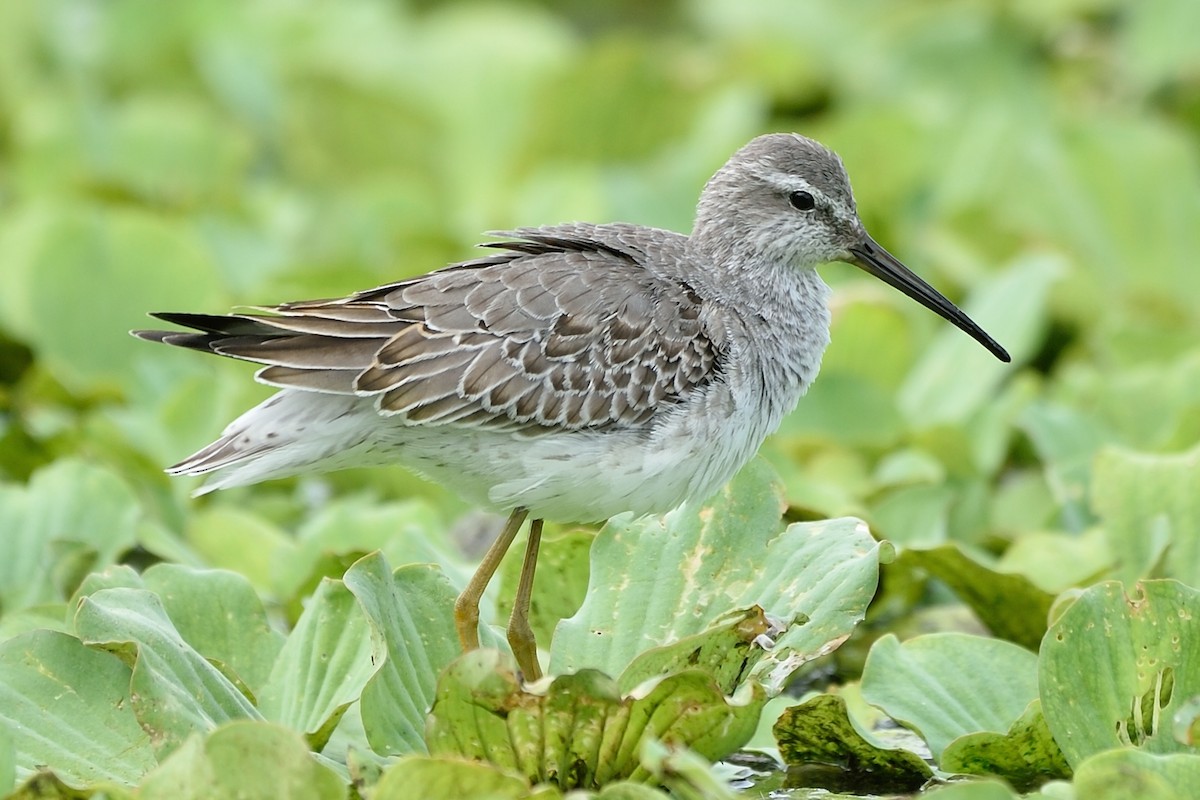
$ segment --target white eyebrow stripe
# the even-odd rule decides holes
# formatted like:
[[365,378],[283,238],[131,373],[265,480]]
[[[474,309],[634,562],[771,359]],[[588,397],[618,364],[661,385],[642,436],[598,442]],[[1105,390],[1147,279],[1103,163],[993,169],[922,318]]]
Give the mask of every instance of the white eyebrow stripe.
[[855,208],[837,199],[831,197],[802,177],[794,174],[782,172],[774,172],[767,177],[767,181],[777,189],[786,193],[801,191],[806,191],[813,195],[819,205],[827,209],[839,222],[849,225],[857,225],[857,213]]
[[804,191],[808,191],[816,197],[824,197],[825,195],[814,187],[806,180],[798,176],[785,173],[777,173],[772,176],[772,182],[778,188],[787,192]]

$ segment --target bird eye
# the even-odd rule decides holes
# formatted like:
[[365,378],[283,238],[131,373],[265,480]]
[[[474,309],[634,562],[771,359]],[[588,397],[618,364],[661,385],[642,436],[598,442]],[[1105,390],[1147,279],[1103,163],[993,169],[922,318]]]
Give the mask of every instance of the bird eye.
[[798,210],[807,212],[815,209],[815,201],[813,197],[809,192],[803,191],[798,191],[790,194],[788,199],[791,206]]

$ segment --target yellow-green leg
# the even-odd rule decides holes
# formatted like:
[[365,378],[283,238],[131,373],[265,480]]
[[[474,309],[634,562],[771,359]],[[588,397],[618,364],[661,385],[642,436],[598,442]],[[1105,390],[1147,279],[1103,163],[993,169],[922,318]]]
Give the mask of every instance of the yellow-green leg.
[[529,622],[530,603],[541,536],[543,521],[535,518],[531,523],[531,527],[512,612],[507,630],[507,638],[521,670],[526,680],[537,680],[542,676],[537,656],[537,648],[534,634]]
[[466,587],[456,600],[455,607],[455,625],[464,652],[479,648],[478,626],[479,620],[479,602],[486,588],[519,530],[529,511],[523,508],[516,508],[512,512],[499,536],[485,554],[479,566]]

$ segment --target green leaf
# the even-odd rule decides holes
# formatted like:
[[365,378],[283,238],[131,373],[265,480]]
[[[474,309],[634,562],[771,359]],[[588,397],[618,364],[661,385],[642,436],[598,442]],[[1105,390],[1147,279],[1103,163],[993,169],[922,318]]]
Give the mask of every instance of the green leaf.
[[490,800],[555,800],[562,797],[561,793],[550,787],[531,788],[529,782],[520,775],[492,764],[444,756],[434,757],[410,755],[400,759],[387,769],[372,793],[373,800],[408,800],[413,797],[414,787],[420,787],[421,800],[461,800],[465,798],[486,798]]
[[434,700],[437,677],[460,651],[453,619],[453,606],[457,594],[441,570],[427,565],[409,565],[392,571],[381,553],[374,553],[358,561],[344,576],[345,585],[358,601],[371,627],[372,652],[383,652],[384,656],[361,694],[362,718],[370,746],[380,755],[398,755],[425,750],[424,732],[426,714]]
[[639,761],[642,743],[650,738],[674,746],[685,746],[714,761],[727,755],[751,737],[765,697],[752,683],[732,698],[726,698],[709,675],[695,669],[644,684],[633,695],[622,698],[614,681],[591,669],[562,676],[539,688],[521,688],[504,655],[494,650],[476,650],[455,661],[441,677],[425,735],[431,754],[478,758],[526,776],[532,783],[553,782],[565,788],[588,788],[627,778],[645,783],[653,774]]
[[647,738],[642,743],[639,756],[642,768],[648,772],[654,783],[660,784],[670,791],[671,796],[680,800],[737,800],[728,785],[714,774],[709,764],[693,752],[684,747],[667,745],[654,738]]
[[[1162,343],[1161,337],[1148,337],[1143,346],[1147,351],[1126,368],[1114,369],[1110,357],[1103,363],[1092,361],[1075,365],[1064,385],[1057,387],[1056,395],[1060,405],[1059,422],[1071,422],[1072,418],[1090,420],[1099,435],[1094,450],[1107,443],[1135,443],[1139,449],[1152,452],[1173,452],[1194,446],[1197,438],[1195,413],[1200,400],[1200,351],[1192,348],[1193,342],[1187,342],[1188,349],[1175,358],[1154,346]],[[1087,409],[1086,416],[1077,409]]]
[[1034,700],[1022,716],[1003,734],[987,731],[970,734],[960,737],[949,744],[943,754],[938,766],[945,772],[1000,776],[1022,792],[1030,791],[1048,780],[1071,777],[1071,771],[1061,750],[1053,738],[1042,714],[1040,700]]
[[887,536],[888,540],[904,546],[930,545],[941,543],[947,538],[948,518],[955,494],[954,487],[945,482],[934,485],[911,485],[898,487],[884,493],[874,504],[871,515],[872,523],[881,536]]
[[323,569],[348,558],[347,567],[369,552],[381,551],[390,563],[401,565],[413,563],[439,564],[454,579],[469,577],[448,555],[439,545],[445,525],[431,504],[418,500],[382,504],[365,497],[338,498],[323,506],[300,527],[293,547],[278,552],[273,569],[275,590],[283,599],[303,596],[312,591],[322,577],[341,577],[346,568],[336,569],[336,574],[324,573]]
[[993,634],[1031,650],[1037,649],[1048,624],[1048,614],[1055,595],[1040,589],[1024,576],[1002,572],[970,555],[959,544],[947,544],[927,549],[914,548],[904,551],[904,556],[944,583],[968,605]]
[[[536,576],[531,600],[529,618],[536,640],[542,643],[550,643],[559,620],[573,616],[579,609],[586,595],[589,575],[589,553],[596,534],[586,530],[570,530],[543,537],[539,551]],[[523,559],[518,557],[509,557],[504,560],[499,576],[499,600],[497,604],[497,618],[506,619],[510,616]],[[524,553],[524,539],[512,545],[509,552],[518,555]]]
[[260,592],[269,592],[273,587],[273,580],[281,564],[287,563],[287,558],[293,546],[292,538],[287,533],[263,518],[240,507],[225,505],[211,505],[195,509],[189,516],[184,533],[187,543],[207,566],[229,570],[245,576]]
[[[795,412],[802,415],[813,393],[819,392],[828,377],[852,376],[868,382],[886,398],[874,401],[887,406],[882,420],[862,420],[850,424],[892,430],[888,437],[863,440],[883,445],[893,436],[903,434],[903,421],[895,404],[895,396],[914,360],[914,338],[909,309],[902,307],[888,287],[866,283],[858,285],[861,291],[847,291],[838,296],[836,310],[831,322],[830,344],[822,358],[820,379],[813,386]],[[835,428],[828,431],[841,440],[840,431]],[[852,441],[860,441],[859,436],[853,436]]]
[[233,194],[237,192],[251,153],[250,143],[238,125],[226,116],[214,113],[200,97],[181,94],[155,96],[148,93],[136,93],[115,107],[111,133],[112,141],[101,169],[104,177],[147,199],[180,203],[196,202],[202,196],[223,191]]
[[34,631],[0,643],[0,732],[6,733],[11,744],[16,777],[24,781],[41,768],[48,767],[69,783],[82,786],[105,780],[133,786],[157,763],[150,737],[140,726],[129,701],[130,669],[116,657],[84,646],[78,639],[59,632]]
[[895,719],[918,731],[927,741],[936,761],[953,739],[983,730],[1004,734],[1037,696],[1037,657],[1029,651],[1005,641],[957,633],[942,633],[916,637],[901,644],[894,635],[886,635],[873,644],[863,670],[862,697]]
[[30,607],[0,616],[0,641],[4,641],[15,636],[36,630],[54,630],[70,634],[69,613],[70,604],[66,603],[49,603]]
[[[1011,367],[997,360],[959,330],[946,326],[912,369],[899,395],[899,406],[911,424],[919,428],[949,423],[963,423],[996,395],[998,387],[1011,371]],[[1017,363],[1033,355],[1045,316],[1045,306],[1050,288],[1063,271],[1062,263],[1055,258],[1027,256],[982,286],[965,306],[965,311],[1007,348]]]
[[80,209],[67,204],[55,207],[26,246],[8,255],[5,272],[11,275],[2,285],[12,293],[5,306],[12,307],[14,328],[37,343],[37,353],[60,382],[79,390],[131,380],[135,360],[155,358],[149,345],[126,336],[112,334],[140,325],[148,309],[214,307],[218,298],[216,271],[195,231],[186,222],[128,207]]
[[388,654],[382,637],[375,637],[357,600],[341,581],[324,579],[308,602],[304,611],[280,652],[260,697],[259,707],[264,716],[309,736],[312,747],[319,752],[343,713],[360,695]]
[[1114,560],[1103,531],[1095,528],[1081,535],[1043,532],[1028,532],[1020,534],[996,562],[996,568],[1003,573],[1024,575],[1036,586],[1047,593],[1056,594],[1073,587],[1094,583],[1112,567]]
[[1121,58],[1126,61],[1131,77],[1136,77],[1138,83],[1153,86],[1167,85],[1185,64],[1194,68],[1197,62],[1197,54],[1191,46],[1187,33],[1200,23],[1200,10],[1190,3],[1180,2],[1133,9],[1128,27],[1124,30],[1119,43]]
[[956,782],[946,785],[935,787],[928,792],[920,795],[921,799],[930,798],[937,800],[1019,800],[1020,796],[1014,792],[1001,782],[972,780]]
[[[919,755],[907,749],[890,747],[859,726],[848,711],[845,699],[839,695],[823,694],[787,709],[772,728],[781,754],[788,767],[792,785],[816,785],[837,790],[844,786],[870,793],[916,791],[932,776],[932,770]],[[838,771],[836,775],[827,774],[830,769]]]
[[[413,795],[413,787],[421,787],[421,800],[562,800],[563,794],[558,788],[544,783],[532,788],[523,776],[498,766],[450,756],[404,756],[388,769],[371,794],[372,800],[409,800]],[[672,796],[679,799],[714,800],[733,799],[727,788],[715,782],[705,763],[687,764],[684,753],[668,751],[664,756],[654,753],[654,765],[677,789]],[[620,781],[608,784],[598,792],[572,792],[570,796],[582,800],[666,800],[669,796],[645,784]],[[708,794],[687,794],[686,790],[697,787],[697,782]]]
[[[1184,129],[1161,125],[1131,111],[1107,116],[1105,125],[1078,120],[1061,132],[1053,169],[1042,172],[1062,190],[1044,195],[1059,207],[1043,207],[1039,228],[1053,234],[1065,249],[1076,254],[1088,268],[1074,271],[1060,298],[1060,309],[1092,329],[1091,337],[1127,363],[1194,346],[1196,329],[1184,321],[1194,321],[1197,294],[1185,265],[1188,254],[1200,246],[1200,232],[1187,228],[1173,234],[1180,222],[1200,212],[1200,199],[1186,191],[1186,183],[1197,178],[1197,165]],[[1129,197],[1155,198],[1164,204],[1159,214],[1146,210],[1135,214],[1124,213]],[[1129,263],[1143,262],[1147,267],[1130,271]]]
[[1178,707],[1200,693],[1200,592],[1172,580],[1140,581],[1127,596],[1121,583],[1113,581],[1096,585],[1083,592],[1046,633],[1039,659],[1041,699],[1047,723],[1070,764],[1078,769],[1084,758],[1104,750],[1132,745],[1158,754],[1188,750],[1172,733],[1172,721]]
[[1047,482],[1060,506],[1062,523],[1070,532],[1082,532],[1094,519],[1087,503],[1094,456],[1105,441],[1106,433],[1098,422],[1080,409],[1044,402],[1035,402],[1024,410],[1017,421],[1034,446],[1046,475]]
[[157,594],[179,635],[200,654],[232,670],[256,695],[264,684],[283,643],[283,637],[270,626],[264,606],[248,581],[238,574],[221,570],[204,570],[173,564],[157,564],[142,574],[145,588]]
[[104,781],[87,784],[85,788],[76,788],[52,771],[43,769],[33,775],[11,794],[4,796],[6,800],[135,800],[136,795],[126,787],[115,783]]
[[54,579],[64,562],[79,548],[86,552],[92,569],[100,569],[113,563],[117,556],[135,543],[135,527],[140,512],[137,500],[126,483],[109,470],[68,457],[37,472],[26,487],[0,486],[0,527],[5,533],[0,545],[0,610],[7,612],[41,603],[64,600],[74,592],[75,585],[61,585]]
[[1141,750],[1122,748],[1098,753],[1078,765],[1074,782],[1077,797],[1083,800],[1189,800],[1195,796],[1195,788],[1200,785],[1200,755],[1190,754],[1158,755]]
[[895,407],[894,392],[883,389],[862,376],[823,368],[820,377],[795,410],[784,419],[778,435],[791,439],[800,438],[821,438],[854,445],[886,446],[900,439],[904,431],[904,422]]
[[[649,51],[620,38],[599,41],[596,46],[578,53],[564,69],[555,70],[546,92],[556,100],[546,104],[540,123],[531,130],[525,146],[542,158],[570,161],[582,158],[600,161],[626,161],[654,152],[660,142],[681,138],[695,113],[700,88],[681,80],[666,67],[668,63],[653,57]],[[602,120],[609,121],[610,130],[601,131]]]
[[[620,781],[615,783],[608,784],[594,795],[595,800],[668,800],[673,797],[678,798],[688,797],[680,790],[682,781],[675,781],[676,789],[674,795],[668,795],[656,788],[642,784],[625,781]],[[709,800],[702,795],[694,800]],[[725,795],[717,795],[718,799]],[[585,793],[584,797],[591,797]]]
[[[1058,525],[1058,504],[1052,493],[1045,475],[1032,465],[1024,468],[1015,468],[1011,464],[1005,468],[1003,481],[988,490],[988,528],[995,534],[1005,538],[1018,540],[1027,536],[1029,531],[1037,531]],[[1034,577],[1021,570],[1009,570],[1016,572]]]
[[1173,735],[1178,742],[1193,748],[1200,747],[1200,696],[1195,696],[1181,703],[1174,716],[1173,723]]
[[77,608],[80,599],[103,589],[116,588],[145,589],[146,587],[141,574],[131,567],[124,564],[114,564],[101,571],[94,572],[88,575],[81,583],[70,602],[71,608]]
[[705,632],[686,637],[668,645],[643,651],[623,672],[617,682],[620,692],[629,692],[645,681],[687,669],[700,669],[711,675],[724,693],[731,694],[745,681],[768,650],[772,633],[778,633],[758,606],[748,610],[732,612],[717,620]]
[[[1127,583],[1147,576],[1158,560],[1164,545],[1170,547],[1162,572],[1192,586],[1200,586],[1200,537],[1194,533],[1200,529],[1200,446],[1185,453],[1174,455],[1143,454],[1112,448],[1103,449],[1095,459],[1092,504],[1101,517],[1113,551],[1118,560],[1117,577]],[[1158,539],[1154,532],[1165,528],[1165,539]]]
[[139,800],[206,800],[219,797],[278,798],[289,800],[344,800],[348,789],[341,779],[330,770],[316,761],[299,735],[280,726],[261,721],[242,720],[227,723],[205,735],[193,734],[155,770],[145,777],[139,791]]
[[261,716],[244,694],[223,673],[189,645],[176,630],[157,596],[145,590],[112,587],[82,598],[75,616],[76,630],[84,644],[101,647],[117,654],[134,669],[128,689],[132,706],[139,722],[150,735],[156,752],[161,757],[173,752],[192,732],[206,732],[227,721],[244,718],[257,719]]
[[13,738],[6,724],[0,724],[0,791],[6,796],[16,784],[16,753]]
[[642,652],[704,631],[720,616],[734,610],[758,606],[790,626],[755,668],[752,677],[762,681],[769,693],[777,692],[787,677],[805,662],[837,647],[861,617],[876,588],[881,550],[860,520],[846,519],[794,524],[781,531],[779,488],[763,461],[752,461],[724,490],[704,504],[689,503],[663,517],[611,519],[593,543],[591,578],[587,596],[577,615],[560,623],[551,646],[551,674],[563,674],[591,667],[617,676]]

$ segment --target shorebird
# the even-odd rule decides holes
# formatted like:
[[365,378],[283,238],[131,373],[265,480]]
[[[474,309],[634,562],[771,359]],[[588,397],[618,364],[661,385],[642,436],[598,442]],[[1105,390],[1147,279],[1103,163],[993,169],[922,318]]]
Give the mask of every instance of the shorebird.
[[231,423],[216,441],[166,471],[177,476],[216,473],[201,492],[303,473],[366,465],[399,464],[442,483],[479,505],[509,514],[506,523],[455,604],[455,624],[464,651],[478,647],[479,599],[527,516],[532,522],[507,637],[526,679],[541,676],[528,613],[543,520],[591,523],[628,511],[639,515],[666,512],[690,498],[705,498],[727,482],[794,407],[812,382],[829,339],[828,289],[814,269],[823,262],[844,261],[858,266],[955,324],[1004,362],[1008,353],[952,303],[876,243],[860,223],[846,170],[836,153],[798,134],[768,134],[754,139],[735,153],[703,187],[691,235],[629,224],[565,224],[501,232],[483,246],[497,252],[343,298],[284,303],[229,315],[158,313],[152,316],[192,331],[133,331],[141,338],[263,364],[255,378],[281,390]]

